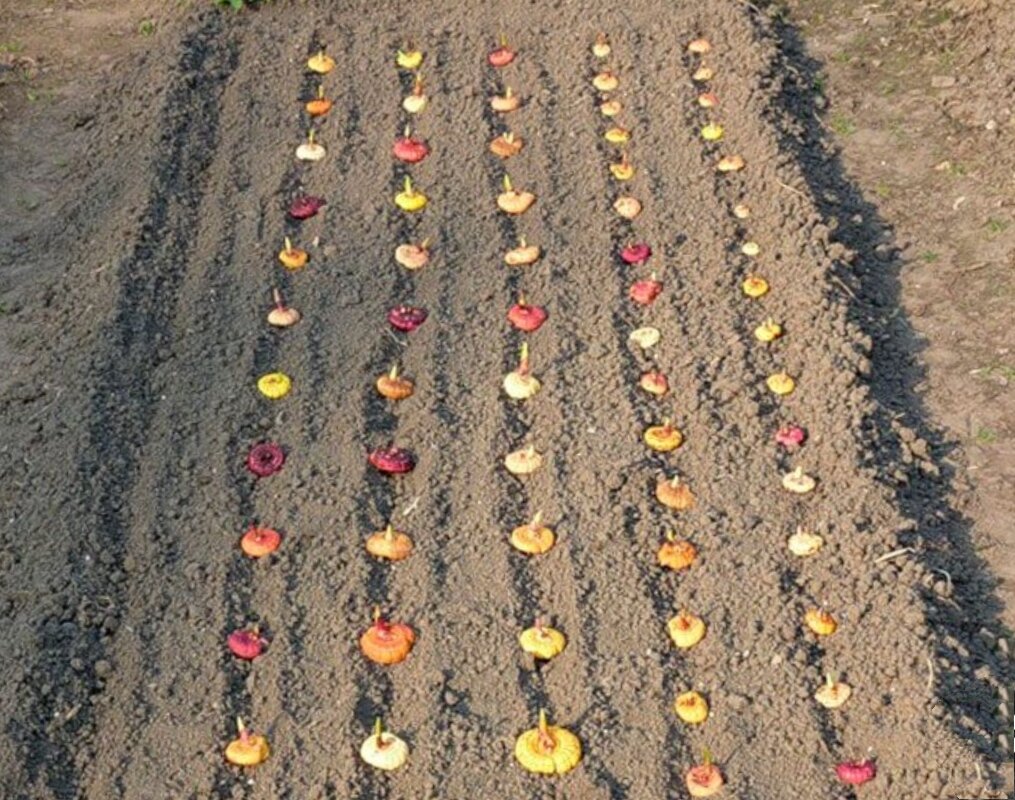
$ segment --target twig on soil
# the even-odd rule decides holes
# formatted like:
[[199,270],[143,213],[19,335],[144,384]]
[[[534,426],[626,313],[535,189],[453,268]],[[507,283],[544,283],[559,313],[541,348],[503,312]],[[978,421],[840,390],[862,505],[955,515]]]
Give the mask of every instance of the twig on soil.
[[848,295],[854,300],[857,300],[855,293],[840,279],[836,276],[832,275],[831,274],[830,279],[838,286]]
[[57,712],[56,717],[57,726],[61,727],[74,719],[79,713],[81,708],[81,704],[76,704],[63,714]]
[[953,593],[953,583],[952,578],[949,572],[943,569],[939,568],[932,568],[931,572],[936,572],[944,575],[946,579],[949,596]]
[[911,547],[903,547],[884,554],[876,558],[874,563],[878,563],[895,558],[908,553],[916,553],[915,549]]
[[417,495],[402,512],[403,516],[407,516],[418,507],[422,495]]
[[397,337],[389,330],[385,332],[396,342],[403,347],[406,347],[408,343],[401,340]]
[[732,761],[735,756],[739,755],[742,748],[738,746],[728,754],[728,755],[721,759],[721,763],[726,767]]
[[935,668],[931,656],[927,655],[926,660],[928,666],[929,672],[927,684],[927,688],[928,692],[932,692],[935,679]]
[[783,188],[788,190],[806,199],[807,197],[805,193],[798,189],[779,180],[776,180],[776,183]]
[[28,422],[32,422],[39,418],[42,414],[52,406],[59,400],[64,388],[63,386],[56,386],[55,396],[39,410],[28,419]]

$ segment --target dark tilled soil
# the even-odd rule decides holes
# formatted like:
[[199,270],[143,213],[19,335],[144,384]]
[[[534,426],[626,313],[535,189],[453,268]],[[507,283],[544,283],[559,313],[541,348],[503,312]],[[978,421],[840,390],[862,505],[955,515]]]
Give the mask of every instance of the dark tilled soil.
[[[997,780],[997,692],[1012,676],[987,636],[947,619],[947,587],[922,557],[877,558],[903,546],[946,552],[963,544],[915,519],[895,491],[900,449],[870,376],[885,365],[863,320],[864,278],[813,197],[806,131],[795,115],[792,54],[748,3],[712,0],[688,8],[644,1],[621,15],[517,3],[478,21],[464,4],[324,11],[274,6],[243,16],[198,12],[132,73],[119,76],[81,127],[91,155],[58,225],[39,232],[24,260],[60,260],[66,270],[19,313],[47,381],[15,380],[3,399],[3,426],[11,432],[0,484],[9,533],[0,556],[8,634],[2,660],[0,766],[9,798],[684,797],[683,772],[711,748],[736,798],[987,797]],[[610,32],[638,177],[629,185],[646,209],[631,225],[617,218],[588,46],[599,30]],[[410,219],[390,203],[404,173],[389,157],[409,80],[391,62],[407,34],[424,49],[431,104],[416,126],[435,152],[411,173],[432,204]],[[582,767],[557,781],[528,777],[511,761],[512,744],[543,706],[583,739]],[[508,221],[493,205],[504,170],[486,147],[504,125],[487,111],[487,96],[508,82],[526,101],[509,121],[527,145],[508,165],[515,183],[540,197],[524,217]],[[499,385],[522,341],[503,319],[519,290],[550,309],[550,322],[529,338],[543,392],[522,406],[505,400]],[[321,44],[340,61],[325,83],[337,107],[319,129],[329,158],[305,167],[291,157],[307,126],[300,104],[316,89],[302,63]],[[355,644],[376,603],[416,627],[420,642],[406,663],[383,671],[364,662]],[[712,39],[724,143],[705,145],[684,43],[698,34]],[[387,777],[362,766],[356,752],[378,713],[412,745],[410,765]],[[225,767],[221,754],[237,714],[269,735],[273,758],[250,774]],[[651,242],[664,293],[648,311],[626,300],[627,285],[650,270],[622,266],[616,254],[631,238]],[[570,637],[564,655],[539,669],[519,657],[516,634],[542,615]],[[540,509],[561,539],[550,555],[526,561],[507,546],[508,531]],[[372,562],[361,541],[391,518],[415,536],[417,552],[395,567]],[[671,528],[696,542],[702,559],[680,578],[655,568],[654,549]],[[364,452],[392,440],[415,450],[419,464],[411,476],[389,481],[369,470]],[[272,638],[268,653],[251,666],[236,664],[222,646],[228,630],[257,620]],[[285,545],[267,564],[241,558],[236,539],[252,520],[283,529]],[[697,509],[676,517],[651,497],[656,475],[679,471],[699,495]],[[684,655],[667,642],[665,620],[682,606],[704,616],[710,634]],[[242,464],[251,443],[279,440],[289,453],[283,473],[255,483]],[[373,379],[396,360],[417,383],[417,395],[394,408],[374,396]],[[641,429],[672,414],[687,440],[672,456],[647,455]],[[877,782],[853,794],[835,781],[834,763],[872,754],[880,763]],[[693,686],[708,696],[713,714],[701,728],[684,727],[671,711],[674,694]],[[855,687],[856,695],[840,712],[822,712],[810,695],[832,670]],[[384,313],[399,301],[426,305],[432,318],[410,337],[389,333]],[[503,471],[502,456],[529,441],[547,456],[545,469],[521,481]],[[280,333],[263,323],[272,285],[305,314],[300,326]],[[433,263],[411,274],[391,260],[395,244],[432,237]],[[798,524],[823,533],[829,545],[813,560],[793,560],[784,542]],[[289,199],[302,188],[328,199],[323,215],[297,226],[284,218]],[[819,604],[838,615],[841,630],[822,642],[802,631],[803,610]],[[788,419],[805,424],[811,437],[799,455],[779,455],[770,437]],[[294,377],[293,395],[274,404],[256,393],[256,377],[278,368]],[[285,234],[311,250],[310,268],[287,276],[274,259]],[[500,262],[520,234],[545,248],[545,259],[522,271]],[[519,62],[495,75],[483,57],[501,30],[520,50]],[[778,488],[782,473],[799,464],[820,480],[816,493],[799,499]],[[668,372],[672,396],[648,401],[634,383],[652,363]],[[750,333],[767,314],[782,320],[788,335],[766,350]],[[628,332],[649,323],[664,333],[650,359],[630,346]],[[775,401],[763,379],[783,368],[799,379],[796,393]],[[771,295],[749,302],[738,288],[750,268],[772,282]],[[735,177],[716,176],[715,159],[736,151],[749,166]],[[763,248],[755,265],[738,251],[748,237]],[[729,213],[742,200],[755,212],[745,223]]]

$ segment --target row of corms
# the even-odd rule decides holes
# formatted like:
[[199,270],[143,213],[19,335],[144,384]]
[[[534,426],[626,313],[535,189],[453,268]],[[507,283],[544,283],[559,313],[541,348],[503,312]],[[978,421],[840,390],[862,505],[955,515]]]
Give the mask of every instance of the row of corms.
[[[360,647],[364,656],[374,664],[385,667],[400,663],[408,657],[416,641],[416,632],[409,624],[389,620],[381,616],[380,609],[375,609],[373,623],[360,638]],[[384,728],[382,720],[377,717],[372,734],[361,744],[360,755],[365,763],[377,769],[388,771],[398,769],[409,759],[409,748],[406,741]],[[400,561],[412,555],[413,543],[409,534],[395,530],[390,521],[385,529],[371,534],[365,543],[368,554],[388,561]],[[420,114],[428,105],[420,71],[424,58],[420,50],[408,45],[395,55],[398,69],[413,73],[413,91],[403,102],[403,110],[410,115]],[[373,467],[384,474],[395,475],[408,473],[415,468],[415,458],[410,450],[391,444],[368,453],[368,460]],[[406,124],[403,135],[395,140],[391,154],[396,160],[407,166],[420,163],[431,154],[426,142],[412,135],[411,126]],[[375,389],[383,397],[394,403],[411,397],[416,389],[410,378],[400,375],[397,364],[376,379]],[[389,310],[387,320],[394,330],[408,334],[422,326],[429,316],[425,308],[403,304]],[[401,213],[420,214],[430,202],[424,193],[415,189],[408,173],[394,197],[394,203]],[[426,241],[420,245],[395,244],[395,260],[409,270],[420,269],[430,261]]]
[[[237,723],[238,736],[226,745],[224,754],[227,762],[240,767],[255,767],[269,757],[271,749],[265,735],[253,733],[239,717]],[[298,161],[310,163],[324,159],[327,153],[325,147],[318,142],[314,124],[330,112],[334,104],[326,97],[324,85],[320,82],[315,96],[305,101],[304,110],[311,123],[306,140],[297,146],[295,156]],[[286,459],[286,450],[276,442],[260,442],[251,447],[246,459],[246,468],[257,479],[267,478],[282,470]],[[245,556],[254,559],[268,558],[282,546],[282,535],[274,528],[252,524],[240,538],[240,549]],[[269,642],[257,625],[235,630],[228,635],[226,644],[231,654],[241,661],[254,662],[265,652]],[[298,310],[286,304],[279,289],[275,287],[272,291],[273,304],[266,317],[268,325],[281,331],[299,323],[302,317]],[[292,388],[292,381],[287,373],[276,371],[259,376],[256,389],[268,400],[277,401],[287,396]],[[293,273],[306,269],[310,259],[308,251],[297,246],[286,235],[283,247],[277,257],[283,269]],[[289,220],[295,223],[315,216],[325,204],[323,198],[302,194],[294,199],[288,210]],[[308,59],[307,68],[322,77],[334,69],[335,62],[322,52]]]
[[[582,745],[572,731],[550,724],[541,709],[537,726],[519,735],[514,755],[523,768],[539,774],[564,774],[581,761]],[[621,82],[611,69],[602,68],[592,78],[602,116],[613,122],[603,135],[608,143],[624,146],[618,161],[609,164],[610,175],[623,186],[637,173],[626,150],[633,133],[614,121],[624,108],[615,93]],[[411,626],[383,619],[378,608],[372,624],[360,638],[361,651],[373,663],[389,666],[407,659],[417,637]],[[382,770],[396,769],[405,763],[410,751],[405,741],[384,729],[380,718],[359,751],[365,763]],[[538,621],[518,637],[523,650],[538,660],[551,660],[567,646],[565,634]],[[225,755],[228,762],[243,767],[257,766],[270,756],[266,737],[252,733],[238,720],[239,736],[227,745]],[[397,562],[410,556],[414,545],[410,536],[390,525],[366,538],[366,552],[375,557]],[[409,115],[423,113],[429,102],[420,72],[425,54],[411,46],[397,52],[396,66],[414,73],[412,89],[401,105]],[[556,534],[539,516],[511,531],[510,545],[531,557],[552,549]],[[531,373],[528,342],[521,344],[519,366],[504,377],[503,389],[511,400],[526,401],[540,392],[541,382]],[[693,797],[713,796],[723,788],[724,776],[707,751],[703,762],[688,769],[684,780]],[[665,626],[675,647],[692,648],[707,635],[707,622],[682,608]],[[654,494],[661,505],[677,513],[692,508],[697,499],[680,475],[660,478]],[[695,545],[670,533],[656,554],[660,567],[678,571],[690,568],[698,556]],[[255,444],[247,456],[247,468],[260,479],[278,472],[285,462],[285,450],[273,442]],[[412,451],[392,445],[368,453],[370,465],[391,476],[408,473],[416,466]],[[282,544],[276,530],[254,525],[240,538],[243,552],[254,559],[270,555]],[[233,631],[226,643],[235,657],[253,662],[269,644],[257,628]],[[527,303],[523,294],[508,312],[508,322],[523,333],[535,333],[548,318],[545,308]],[[668,419],[643,431],[644,443],[655,452],[672,453],[683,444],[683,434]],[[697,691],[686,691],[675,698],[674,711],[685,724],[702,725],[710,715],[707,699]],[[505,172],[503,190],[496,198],[497,209],[513,218],[523,215],[537,200],[531,192],[517,190]],[[394,366],[376,380],[376,392],[394,403],[413,395],[415,385]],[[393,145],[393,157],[408,166],[429,156],[429,145],[406,129]],[[388,321],[394,330],[410,334],[427,320],[426,308],[401,304],[389,310]],[[407,270],[420,270],[430,261],[429,240],[400,244],[395,249],[395,261]],[[543,456],[531,445],[506,455],[504,466],[513,475],[527,475],[541,468]],[[393,202],[402,212],[414,214],[425,210],[429,201],[407,175]],[[630,284],[629,298],[639,306],[650,307],[664,289],[655,272]],[[828,709],[838,708],[850,698],[851,687],[832,676],[815,693],[815,700]],[[840,763],[835,770],[843,783],[864,784],[877,774],[873,760]],[[503,258],[508,267],[527,267],[542,258],[541,249],[522,238]],[[278,329],[298,324],[301,314],[285,303],[276,288],[267,322]],[[257,387],[264,396],[277,401],[289,393],[292,380],[280,371],[260,377]],[[489,151],[504,161],[520,152],[525,141],[509,129],[491,140]],[[799,557],[815,555],[824,544],[821,536],[799,530],[787,540],[790,552]],[[839,623],[826,610],[814,608],[805,613],[805,626],[818,636],[833,635]],[[299,221],[314,216],[326,202],[321,198],[301,193],[290,205],[289,218]],[[692,77],[697,84],[708,84],[714,73],[703,59],[712,49],[707,39],[691,41],[688,51],[701,60]],[[807,435],[800,425],[786,424],[775,433],[775,443],[792,453],[804,445]],[[310,255],[287,239],[278,257],[285,270],[298,271],[308,264]],[[665,373],[656,368],[640,375],[639,386],[652,396],[663,397],[670,391]],[[638,242],[625,245],[618,257],[629,266],[645,266],[653,255],[650,244]],[[787,491],[807,495],[817,483],[799,467],[783,476],[782,485]],[[612,203],[618,216],[633,223],[643,209],[639,199],[623,192]],[[296,150],[297,159],[311,163],[327,156],[312,129]],[[511,87],[490,98],[491,109],[502,117],[519,108],[520,98]],[[503,41],[487,55],[488,66],[499,71],[513,63],[518,54]],[[631,341],[648,353],[660,340],[660,330],[645,325],[629,333]],[[304,107],[311,120],[325,116],[332,108],[322,85]],[[741,285],[746,297],[759,300],[771,290],[767,280],[750,272]],[[794,378],[780,371],[766,378],[767,388],[779,397],[795,391]],[[753,331],[758,342],[772,343],[784,334],[781,324],[768,317]],[[308,59],[307,68],[322,77],[333,70],[336,62],[322,51]],[[714,165],[719,173],[739,172],[746,164],[739,155],[725,155]],[[724,134],[721,124],[709,120],[699,131],[705,142],[719,142]],[[591,47],[594,58],[605,62],[613,50],[602,34]],[[704,111],[719,108],[719,98],[711,91],[701,91],[695,102]],[[749,259],[760,255],[759,244],[748,240],[739,249]],[[739,221],[750,218],[748,205],[737,203],[731,211]]]
[[[519,764],[528,771],[539,774],[561,774],[573,768],[582,758],[582,746],[577,736],[565,728],[550,724],[545,709],[540,709],[536,727],[523,732],[516,740],[514,754]],[[519,642],[521,649],[537,661],[546,663],[562,653],[568,643],[565,634],[537,618],[532,626],[521,632]],[[510,546],[530,558],[545,554],[555,546],[556,535],[552,528],[543,523],[541,513],[537,512],[530,521],[514,528],[509,537]],[[541,382],[531,371],[528,340],[520,345],[519,364],[503,378],[503,390],[510,401],[525,402],[536,396],[542,388]],[[513,220],[519,220],[537,202],[534,193],[515,188],[509,174],[505,171],[502,190],[496,197],[497,209]],[[521,333],[534,334],[549,319],[545,307],[527,303],[523,291],[507,314],[508,322]],[[532,444],[505,455],[504,466],[512,475],[521,476],[530,474],[541,468],[544,459]],[[544,255],[540,247],[531,243],[523,235],[518,237],[518,244],[503,255],[504,264],[510,268],[525,268],[539,261]],[[509,129],[492,139],[488,149],[495,156],[505,162],[524,148],[524,139]],[[491,110],[504,119],[521,105],[521,99],[510,86],[505,86],[501,92],[490,98]],[[515,62],[517,54],[502,38],[501,46],[490,54],[489,65],[497,72]]]

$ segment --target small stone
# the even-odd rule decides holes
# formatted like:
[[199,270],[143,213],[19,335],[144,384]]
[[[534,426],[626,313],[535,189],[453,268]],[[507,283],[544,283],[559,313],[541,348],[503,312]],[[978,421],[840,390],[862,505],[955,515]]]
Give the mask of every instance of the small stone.
[[735,711],[740,711],[748,707],[751,702],[749,698],[738,694],[730,694],[726,700],[726,705],[731,709]]
[[875,256],[879,261],[886,262],[891,261],[895,252],[892,246],[884,244],[880,244],[875,249]]
[[113,671],[113,665],[107,660],[101,659],[95,662],[94,669],[96,676],[103,679],[109,677]]
[[940,89],[950,88],[956,85],[957,80],[954,76],[946,75],[936,75],[931,77],[931,85],[933,88]]
[[916,432],[912,429],[904,426],[898,427],[898,435],[905,443],[911,443],[916,440],[917,436]]
[[452,737],[458,741],[461,741],[467,738],[470,734],[468,726],[464,724],[454,723],[451,726]]

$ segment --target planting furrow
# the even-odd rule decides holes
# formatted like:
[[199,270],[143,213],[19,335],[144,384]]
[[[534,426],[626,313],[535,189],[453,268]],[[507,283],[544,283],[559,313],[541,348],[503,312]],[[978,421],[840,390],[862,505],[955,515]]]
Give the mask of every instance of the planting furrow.
[[[525,326],[522,310],[546,305],[550,318],[525,340],[534,358],[534,371],[544,383],[536,398],[524,403],[531,416],[530,427],[547,463],[529,484],[528,510],[519,506],[502,525],[505,534],[530,519],[529,530],[537,530],[542,523],[551,526],[559,540],[548,554],[524,557],[515,552],[522,574],[515,591],[536,595],[543,622],[561,630],[567,641],[563,652],[549,661],[527,660],[526,668],[541,697],[537,708],[530,707],[530,720],[543,708],[555,723],[580,732],[594,699],[589,687],[588,670],[594,667],[595,614],[580,603],[588,597],[567,555],[575,531],[566,500],[568,472],[563,453],[569,426],[563,371],[573,368],[574,339],[567,334],[572,321],[564,311],[570,287],[562,274],[561,262],[566,256],[555,244],[566,240],[551,231],[555,209],[566,196],[560,181],[561,169],[548,139],[528,132],[546,130],[547,120],[554,120],[559,99],[553,92],[552,80],[541,62],[541,54],[530,49],[521,60],[523,108],[517,129],[526,143],[522,153],[512,159],[538,199],[535,209],[521,216],[515,248],[534,241],[545,250],[538,264],[520,269],[509,266],[509,273],[521,272],[517,281],[508,283],[517,303],[511,310],[513,326]],[[619,787],[596,753],[590,753],[585,742],[582,748],[582,768],[563,782],[582,794],[606,792],[616,797]],[[527,783],[527,793],[552,790],[543,777]],[[570,770],[577,762],[577,755],[554,764],[557,772]],[[519,628],[540,631],[538,619],[519,620]],[[516,758],[528,769],[533,769],[531,757],[516,754]],[[554,734],[554,751],[562,748],[560,736],[572,733]],[[523,375],[524,363],[514,368]],[[576,673],[584,678],[575,683]]]
[[[469,715],[467,694],[461,691],[450,654],[459,642],[454,629],[464,621],[449,617],[441,599],[446,596],[450,557],[456,537],[453,527],[458,498],[452,487],[460,464],[468,460],[468,448],[462,446],[462,417],[459,405],[469,390],[468,374],[455,373],[454,348],[466,331],[467,297],[455,267],[464,257],[455,243],[454,181],[441,182],[449,191],[437,188],[419,235],[431,239],[431,259],[417,274],[435,331],[429,351],[417,352],[411,376],[416,386],[415,401],[423,407],[417,415],[418,422],[437,420],[439,424],[426,439],[426,447],[434,452],[434,461],[427,488],[413,498],[395,518],[396,525],[413,535],[413,554],[395,568],[392,590],[399,607],[411,608],[413,621],[425,637],[403,668],[406,680],[396,686],[394,724],[414,745],[409,765],[393,776],[396,788],[407,793],[422,782],[430,793],[439,793],[452,767],[456,744],[463,739]],[[451,96],[446,71],[452,46],[448,35],[426,36],[429,83],[434,89],[433,107],[414,117],[414,128],[437,152],[424,161],[441,166],[441,149],[454,131],[448,101]],[[410,92],[414,81],[409,75],[402,80],[403,93]]]
[[[528,130],[556,129],[561,94],[545,67],[532,68],[538,61],[539,53],[523,53],[516,70],[522,74],[517,90],[524,103],[510,129],[527,142],[519,155],[512,157],[508,165],[536,189],[536,208],[518,217],[517,229],[547,249],[540,263],[517,270],[522,276],[508,283],[509,291],[524,286],[529,301],[546,302],[551,310],[550,320],[529,338],[537,374],[543,377],[544,386],[536,398],[525,403],[533,408],[530,426],[546,444],[540,446],[552,468],[549,485],[533,480],[528,515],[520,508],[502,524],[506,532],[539,510],[565,540],[547,555],[532,557],[515,590],[533,595],[538,585],[540,604],[554,625],[561,628],[569,640],[564,653],[537,671],[544,704],[565,724],[573,719],[581,732],[617,717],[608,697],[591,677],[598,668],[596,615],[592,603],[592,581],[578,571],[576,560],[565,556],[579,546],[574,514],[569,511],[569,468],[563,451],[582,419],[570,414],[565,372],[573,370],[582,345],[566,333],[572,319],[567,298],[571,291],[566,267],[567,254],[555,244],[568,241],[554,229],[559,222],[555,211],[570,189],[562,182],[561,155],[546,137],[528,135]],[[606,766],[597,751],[584,748],[583,769],[566,782],[582,791],[605,792],[605,796],[623,796],[624,788]],[[579,669],[584,677],[577,692],[573,675]],[[524,628],[533,624],[531,618],[519,622]],[[537,782],[530,791],[545,787],[545,782]],[[518,235],[506,248],[523,238]]]
[[[643,81],[632,108],[643,134],[640,164],[647,168],[643,178],[650,200],[634,224],[648,227],[650,243],[658,242],[662,257],[661,344],[636,357],[637,346],[627,342],[628,361],[641,362],[630,371],[630,378],[660,370],[671,391],[659,401],[646,401],[646,391],[639,391],[642,426],[659,425],[661,419],[673,416],[685,439],[673,457],[653,458],[656,476],[687,478],[698,499],[696,511],[673,514],[652,501],[647,536],[642,535],[641,547],[646,556],[666,544],[680,545],[688,541],[692,547],[691,564],[664,572],[657,562],[653,597],[660,626],[682,607],[703,618],[708,626],[705,640],[688,653],[669,646],[665,665],[668,714],[671,721],[667,735],[668,751],[680,750],[680,761],[671,766],[670,785],[683,786],[689,766],[700,763],[704,750],[712,741],[712,730],[725,712],[716,689],[725,679],[720,670],[709,669],[708,657],[727,620],[716,616],[714,608],[703,604],[684,587],[692,580],[709,581],[718,579],[711,571],[729,545],[721,536],[729,521],[725,512],[714,507],[703,488],[723,469],[723,460],[715,457],[712,432],[723,428],[720,406],[709,394],[708,387],[722,344],[693,347],[694,336],[701,330],[686,310],[702,303],[702,295],[688,281],[690,250],[688,230],[694,223],[673,213],[672,208],[694,209],[694,200],[681,193],[681,203],[675,204],[668,175],[680,175],[682,182],[691,178],[678,166],[663,167],[659,142],[653,139],[651,123],[663,110],[645,103],[644,97],[660,97]],[[677,717],[675,700],[689,692],[697,692],[708,705],[704,723],[691,724]],[[635,28],[631,35],[631,48],[636,52],[652,51],[652,41]],[[683,31],[670,31],[668,35],[683,39]],[[675,149],[671,138],[669,157]],[[650,482],[645,494],[653,492]]]
[[[279,553],[257,563],[236,551],[231,560],[231,585],[235,579],[248,609],[234,615],[233,628],[246,629],[255,622],[269,641],[267,653],[249,664],[228,655],[236,680],[243,680],[232,696],[246,706],[247,723],[268,734],[275,756],[277,775],[287,776],[296,769],[303,742],[302,724],[316,699],[305,661],[307,607],[298,590],[312,579],[305,572],[305,531],[302,518],[302,500],[307,492],[305,480],[289,473],[319,433],[321,420],[319,335],[312,319],[303,319],[295,329],[266,325],[263,313],[247,320],[258,337],[252,359],[254,375],[248,381],[252,387],[261,375],[278,372],[293,376],[294,392],[280,401],[257,396],[257,427],[244,426],[242,448],[256,441],[276,440],[287,451],[287,462],[281,474],[253,482],[248,499],[249,511],[240,504],[239,515],[282,530],[283,540]],[[278,288],[288,301],[303,311],[307,285],[320,265],[314,239],[322,224],[317,220],[297,221],[285,212],[293,198],[304,194],[326,195],[324,171],[293,158],[293,141],[304,135],[308,124],[301,102],[316,93],[318,82],[285,62],[288,49],[274,42],[270,68],[280,74],[276,82],[293,87],[282,96],[258,98],[269,107],[267,113],[292,122],[282,130],[289,135],[274,149],[273,158],[285,164],[284,175],[269,200],[258,231],[257,286]],[[283,239],[310,251],[310,266],[301,272],[283,268],[276,254]],[[324,45],[319,26],[292,47],[299,64]],[[291,797],[292,790],[285,779],[275,779],[275,797]],[[331,137],[330,126],[318,119],[312,123],[324,141]],[[236,776],[230,773],[220,783],[225,791],[235,792]],[[275,735],[291,725],[292,731],[280,747]]]

